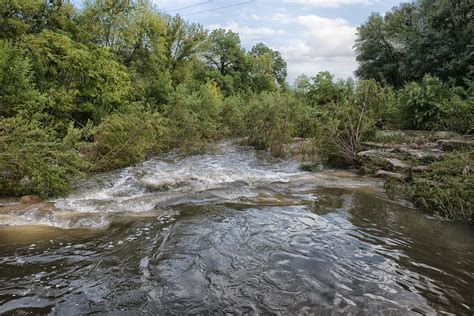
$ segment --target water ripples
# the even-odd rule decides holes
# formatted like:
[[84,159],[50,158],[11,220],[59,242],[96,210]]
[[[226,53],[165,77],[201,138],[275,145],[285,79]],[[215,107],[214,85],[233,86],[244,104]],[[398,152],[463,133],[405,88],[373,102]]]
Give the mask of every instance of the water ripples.
[[[379,314],[448,313],[471,314],[474,307],[474,234],[471,227],[435,220],[410,207],[387,199],[383,194],[377,181],[334,172],[311,174],[299,172],[295,163],[271,158],[255,151],[225,143],[213,154],[182,158],[173,154],[134,167],[88,179],[79,190],[67,198],[26,207],[9,202],[0,213],[0,232],[0,313],[67,314],[102,313],[150,313],[183,314],[191,313],[344,314],[350,313]],[[42,223],[50,225],[23,226]]]

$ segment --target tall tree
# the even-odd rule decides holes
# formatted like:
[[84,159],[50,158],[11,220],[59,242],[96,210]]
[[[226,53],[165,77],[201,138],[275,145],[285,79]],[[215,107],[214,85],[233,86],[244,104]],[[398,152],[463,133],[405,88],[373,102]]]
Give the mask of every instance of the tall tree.
[[227,31],[223,29],[216,29],[210,33],[210,42],[211,42],[209,50],[204,55],[209,65],[215,68],[224,76],[230,73],[233,67],[235,67],[244,60],[245,52],[243,48],[241,48],[241,43],[239,35],[231,31]]
[[399,89],[409,81],[420,81],[427,74],[435,75],[444,81],[454,85],[462,85],[466,86],[465,79],[469,77],[474,61],[473,49],[474,45],[474,6],[471,0],[419,0],[412,3],[406,3],[394,8],[383,17],[379,14],[372,14],[366,22],[358,28],[358,37],[356,41],[357,60],[360,64],[355,74],[361,79],[374,79],[383,84],[390,84]]
[[284,85],[286,80],[287,74],[287,63],[283,58],[280,52],[272,49],[262,43],[258,43],[251,49],[250,54],[256,58],[268,55],[271,62],[271,66],[273,75],[276,81],[280,86]]

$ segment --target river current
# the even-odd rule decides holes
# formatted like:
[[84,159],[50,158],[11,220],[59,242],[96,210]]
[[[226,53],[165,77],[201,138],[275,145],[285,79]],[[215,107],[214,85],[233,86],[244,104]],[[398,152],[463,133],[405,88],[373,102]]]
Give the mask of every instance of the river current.
[[94,176],[82,181],[68,197],[25,206],[13,200],[0,200],[0,314],[57,314],[66,315],[103,313],[192,314],[200,313],[299,314],[432,314],[441,313],[474,314],[474,230],[467,225],[447,222],[431,217],[403,201],[392,201],[383,193],[381,181],[345,172],[328,170],[314,173],[301,172],[294,161],[272,158],[268,154],[224,141],[206,154],[188,157],[170,153],[129,168]]

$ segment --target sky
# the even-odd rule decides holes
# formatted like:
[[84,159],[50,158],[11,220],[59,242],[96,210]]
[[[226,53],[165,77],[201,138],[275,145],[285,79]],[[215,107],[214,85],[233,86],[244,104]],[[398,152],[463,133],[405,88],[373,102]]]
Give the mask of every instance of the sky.
[[365,21],[372,11],[384,13],[397,5],[403,0],[248,0],[153,0],[159,9],[173,15],[178,14],[190,22],[200,23],[209,30],[220,28],[230,29],[240,35],[244,48],[249,49],[257,43],[262,42],[273,49],[280,51],[288,64],[288,81],[291,85],[299,74],[313,76],[320,71],[330,71],[335,77],[344,79],[352,76],[357,66],[353,47],[356,36],[356,27]]

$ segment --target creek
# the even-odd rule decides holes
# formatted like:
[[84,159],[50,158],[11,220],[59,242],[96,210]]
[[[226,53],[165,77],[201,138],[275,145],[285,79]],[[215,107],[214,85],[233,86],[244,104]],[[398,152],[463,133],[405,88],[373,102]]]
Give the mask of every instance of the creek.
[[175,153],[166,154],[129,168],[93,176],[82,181],[68,197],[26,206],[9,199],[0,201],[0,314],[31,313],[35,314],[142,313],[249,313],[292,314],[301,313],[428,314],[439,313],[474,314],[474,230],[466,224],[447,222],[431,217],[403,201],[392,201],[384,194],[381,181],[347,172],[329,170],[313,173],[302,172],[295,161],[272,158],[266,153],[229,142],[221,142],[207,154],[185,157]]

